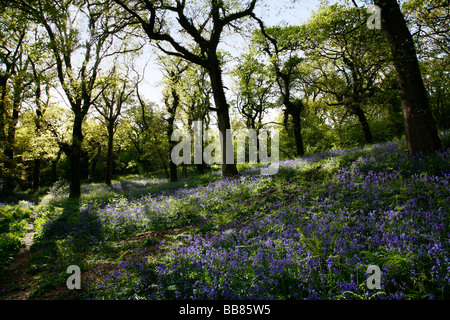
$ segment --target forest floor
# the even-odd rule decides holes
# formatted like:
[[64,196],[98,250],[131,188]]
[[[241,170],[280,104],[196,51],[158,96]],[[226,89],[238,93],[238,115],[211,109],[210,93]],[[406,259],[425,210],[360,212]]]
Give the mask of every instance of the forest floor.
[[[117,178],[111,187],[101,183],[87,183],[82,186],[82,199],[72,200],[67,198],[67,184],[59,183],[34,201],[0,204],[0,262],[5,271],[0,280],[0,300],[61,299],[166,299],[170,300],[213,299],[324,299],[329,300],[368,299],[450,299],[450,223],[448,217],[450,210],[450,149],[425,156],[411,156],[406,153],[404,142],[389,142],[360,148],[336,150],[280,162],[279,172],[272,176],[260,176],[260,167],[247,165],[240,167],[241,176],[231,179],[223,179],[215,172],[169,184],[165,179],[138,176]],[[69,290],[66,285],[69,265],[78,265],[81,270],[81,290]],[[366,281],[369,264],[379,266],[381,273],[381,289],[369,288]]]
[[14,257],[13,261],[4,275],[3,279],[5,279],[2,285],[5,289],[3,298],[6,300],[27,300],[30,294],[33,290],[33,277],[27,272],[31,265],[31,257],[30,248],[33,243],[34,230],[33,225],[29,224],[26,228],[26,233],[24,239],[23,237],[24,246]]

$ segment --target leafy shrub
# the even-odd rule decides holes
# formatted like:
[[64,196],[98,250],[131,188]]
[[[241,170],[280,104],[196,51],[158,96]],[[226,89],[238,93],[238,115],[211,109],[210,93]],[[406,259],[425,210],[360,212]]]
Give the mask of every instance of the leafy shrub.
[[20,237],[12,233],[4,233],[0,234],[0,271],[3,272],[7,267],[12,260],[13,254],[23,247],[23,244]]
[[29,202],[21,201],[16,205],[4,205],[0,204],[0,271],[4,270],[12,260],[14,254],[19,251],[19,249],[23,247],[23,237],[25,236],[26,232],[25,228],[33,213],[32,205]]
[[444,132],[440,133],[440,135],[441,143],[444,149],[446,149],[450,148],[450,131],[446,131],[448,132]]

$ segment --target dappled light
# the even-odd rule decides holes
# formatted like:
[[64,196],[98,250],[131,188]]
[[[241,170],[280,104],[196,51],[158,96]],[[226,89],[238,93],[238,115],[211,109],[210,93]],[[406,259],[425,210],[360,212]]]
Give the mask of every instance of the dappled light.
[[[292,300],[450,300],[450,121],[448,0],[389,0],[361,1],[217,1],[47,0],[33,1],[7,0],[0,9],[0,300],[167,300],[184,306],[164,309],[165,317],[262,314],[283,318],[272,300],[282,300],[289,317],[300,308]],[[250,303],[211,307],[206,300],[268,300],[259,305]],[[203,300],[204,306],[187,304],[192,300]]]

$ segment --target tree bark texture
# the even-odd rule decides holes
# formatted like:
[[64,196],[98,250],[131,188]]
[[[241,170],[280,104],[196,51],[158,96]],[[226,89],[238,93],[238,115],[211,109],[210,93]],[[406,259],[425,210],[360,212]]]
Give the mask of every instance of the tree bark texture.
[[412,37],[400,8],[396,0],[374,0],[375,4],[381,8],[381,24],[389,43],[398,82],[400,87],[405,127],[406,140],[408,149],[411,154],[424,153],[432,152],[441,148],[441,145],[429,103],[427,94],[420,71],[416,51]]

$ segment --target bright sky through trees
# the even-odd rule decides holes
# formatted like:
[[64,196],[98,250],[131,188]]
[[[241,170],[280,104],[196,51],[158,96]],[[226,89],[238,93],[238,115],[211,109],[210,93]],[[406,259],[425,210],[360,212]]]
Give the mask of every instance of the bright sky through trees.
[[[263,5],[259,5],[255,10],[256,15],[262,19],[267,26],[287,24],[300,24],[305,22],[310,17],[312,12],[318,8],[321,2],[317,0],[299,0],[295,1],[289,0],[266,0]],[[144,74],[145,78],[141,85],[142,94],[145,98],[159,104],[162,100],[162,88],[159,84],[162,78],[162,74],[159,67],[155,62],[156,55],[152,51],[147,45],[144,49],[144,54],[137,59],[137,66],[140,70],[144,69],[145,64],[149,61]],[[223,48],[225,50],[234,57],[238,57],[249,46],[244,41],[241,36],[234,36],[224,41]],[[229,74],[225,71],[225,81],[227,82]],[[331,4],[337,1],[330,1]],[[240,44],[244,44],[243,48]]]

